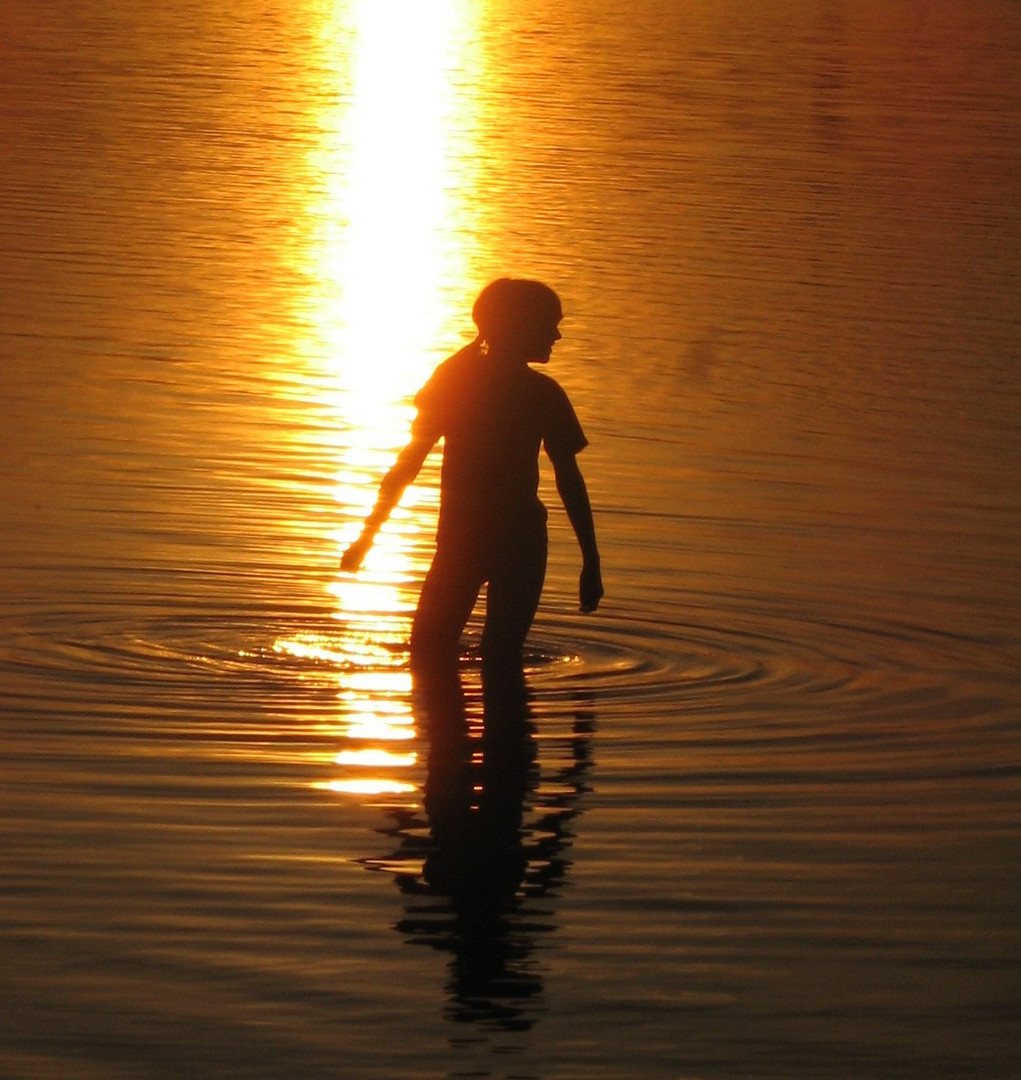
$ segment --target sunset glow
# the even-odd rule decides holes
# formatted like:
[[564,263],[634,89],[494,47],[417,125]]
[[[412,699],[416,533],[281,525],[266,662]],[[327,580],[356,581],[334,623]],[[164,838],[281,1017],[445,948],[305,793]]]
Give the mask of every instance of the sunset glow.
[[[343,34],[338,13],[321,31],[325,39],[346,41],[351,93],[331,103],[317,121],[323,139],[312,156],[320,195],[309,212],[317,227],[308,272],[313,284],[308,310],[319,345],[337,437],[338,462],[334,497],[341,512],[337,554],[353,539],[375,499],[378,483],[407,439],[413,414],[411,398],[440,358],[457,344],[464,331],[470,207],[474,203],[466,136],[472,129],[472,104],[457,88],[451,73],[464,70],[475,14],[466,0],[388,5],[362,0],[346,13]],[[336,604],[336,632],[322,639],[295,638],[276,642],[276,651],[329,664],[337,668],[338,701],[347,720],[333,733],[359,745],[338,755],[336,764],[357,775],[327,783],[328,790],[360,794],[404,791],[407,785],[392,778],[415,763],[414,754],[393,755],[386,746],[415,736],[405,649],[413,603],[412,579],[420,571],[438,500],[434,466],[427,466],[419,483],[410,487],[356,575],[340,574],[329,587]]]

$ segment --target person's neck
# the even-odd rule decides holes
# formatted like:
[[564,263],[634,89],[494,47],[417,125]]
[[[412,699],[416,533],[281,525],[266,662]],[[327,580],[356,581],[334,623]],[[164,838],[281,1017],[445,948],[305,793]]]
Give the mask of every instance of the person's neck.
[[486,355],[495,362],[509,367],[526,366],[529,361],[525,353],[512,347],[489,345]]

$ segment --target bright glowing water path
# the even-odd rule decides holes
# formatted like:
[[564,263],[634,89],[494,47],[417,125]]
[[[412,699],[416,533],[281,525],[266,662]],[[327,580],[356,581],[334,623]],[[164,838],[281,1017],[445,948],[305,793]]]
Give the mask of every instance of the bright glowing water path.
[[[307,270],[311,288],[307,299],[314,383],[326,391],[324,402],[338,442],[337,505],[348,526],[339,531],[338,555],[374,502],[376,486],[409,435],[412,394],[465,331],[466,287],[470,284],[472,207],[478,202],[469,138],[476,103],[463,80],[471,66],[472,6],[454,0],[437,6],[401,5],[397,25],[390,6],[364,2],[342,14],[355,25],[350,52],[351,98],[328,103],[317,121],[325,136],[313,155],[321,190],[306,210],[314,225]],[[407,494],[358,575],[341,574],[328,588],[336,600],[335,626],[324,636],[280,639],[274,649],[299,658],[318,660],[338,670],[339,734],[360,748],[340,751],[335,762],[358,775],[325,781],[331,791],[413,793],[417,788],[401,776],[418,761],[414,752],[395,753],[389,744],[414,737],[406,648],[416,578],[420,578],[434,526],[437,500],[435,466]],[[321,30],[330,41],[342,35],[329,19]]]

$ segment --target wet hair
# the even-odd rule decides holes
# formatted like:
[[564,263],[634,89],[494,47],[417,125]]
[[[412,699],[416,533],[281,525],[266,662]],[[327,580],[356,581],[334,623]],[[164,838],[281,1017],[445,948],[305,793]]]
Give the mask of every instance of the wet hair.
[[479,330],[479,337],[490,343],[512,339],[526,329],[554,326],[562,319],[562,308],[558,296],[551,288],[536,280],[513,278],[501,278],[492,282],[481,291],[473,306],[472,317]]

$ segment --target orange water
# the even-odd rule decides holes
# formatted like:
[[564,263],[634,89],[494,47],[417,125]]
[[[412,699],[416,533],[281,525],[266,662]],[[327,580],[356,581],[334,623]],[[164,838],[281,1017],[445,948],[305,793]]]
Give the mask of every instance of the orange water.
[[[14,1077],[812,1077],[1006,1077],[1018,1074],[1019,566],[1019,206],[1021,13],[1015,3],[795,4],[388,2],[101,3],[12,0],[0,16],[0,363],[0,719],[4,881],[0,896],[0,1075]],[[501,273],[538,275],[561,291],[567,315],[550,370],[569,391],[592,443],[581,458],[596,509],[608,596],[594,617],[574,613],[578,553],[551,489],[551,572],[527,656],[539,760],[524,789],[516,897],[479,928],[422,870],[433,849],[420,798],[426,771],[407,674],[406,636],[434,527],[439,462],[431,458],[356,578],[337,565],[409,425],[412,395],[434,364],[470,337],[469,303],[481,284]],[[474,623],[465,641],[469,703],[478,698]]]

